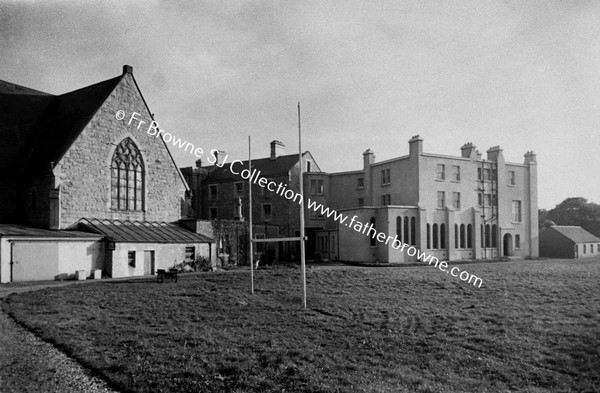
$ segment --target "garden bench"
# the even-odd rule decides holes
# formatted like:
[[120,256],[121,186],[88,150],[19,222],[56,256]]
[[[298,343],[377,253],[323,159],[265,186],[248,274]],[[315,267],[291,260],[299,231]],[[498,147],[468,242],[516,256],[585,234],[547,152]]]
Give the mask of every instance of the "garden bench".
[[162,283],[165,279],[169,279],[172,281],[177,282],[178,280],[178,271],[176,270],[168,269],[170,270],[161,269],[157,269],[157,282]]

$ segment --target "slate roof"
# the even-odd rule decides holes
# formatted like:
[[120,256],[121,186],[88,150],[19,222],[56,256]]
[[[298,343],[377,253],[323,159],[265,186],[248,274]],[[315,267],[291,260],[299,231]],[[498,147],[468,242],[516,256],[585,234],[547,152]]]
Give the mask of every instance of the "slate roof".
[[555,226],[548,227],[548,229],[553,229],[577,244],[584,243],[595,243],[600,242],[600,239],[592,234],[581,227],[577,226]]
[[89,238],[91,239],[101,237],[101,235],[85,232],[75,231],[67,230],[69,231],[61,230],[53,230],[34,228],[21,225],[11,224],[0,224],[0,236],[20,237],[59,238]]
[[10,152],[13,157],[3,157],[15,163],[22,170],[12,171],[16,174],[45,172],[49,170],[51,162],[57,163],[121,80],[123,75],[64,94],[56,96],[41,92],[4,81],[0,82],[0,138],[14,145]]
[[[298,154],[291,154],[289,155],[282,155],[273,160],[269,158],[253,159],[252,162],[252,170],[256,169],[261,172],[259,176],[268,177],[273,177],[281,175],[285,175],[298,163],[299,159]],[[240,175],[232,173],[230,169],[231,162],[226,162],[223,167],[213,166],[206,167],[209,173],[205,181],[208,182],[235,181],[239,181],[243,180]],[[236,162],[233,169],[237,172],[248,168],[248,160],[242,162],[242,164]]]
[[214,243],[214,240],[208,237],[185,229],[177,225],[163,222],[130,221],[126,220],[104,220],[83,218],[77,223],[70,227],[82,231],[87,231],[103,235],[116,242],[141,243]]

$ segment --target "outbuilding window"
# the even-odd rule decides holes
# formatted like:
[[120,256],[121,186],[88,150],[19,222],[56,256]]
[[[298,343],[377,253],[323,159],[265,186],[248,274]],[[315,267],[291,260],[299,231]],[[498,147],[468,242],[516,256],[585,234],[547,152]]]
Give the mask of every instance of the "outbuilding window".
[[128,265],[131,267],[135,267],[136,265],[136,252],[134,251],[129,251],[128,254]]
[[195,247],[193,246],[187,246],[189,247],[185,247],[185,260],[190,261],[194,261],[195,259]]

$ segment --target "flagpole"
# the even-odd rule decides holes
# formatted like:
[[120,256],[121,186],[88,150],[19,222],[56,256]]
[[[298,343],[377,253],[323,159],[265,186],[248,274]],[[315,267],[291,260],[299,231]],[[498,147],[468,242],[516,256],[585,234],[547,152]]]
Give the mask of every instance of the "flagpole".
[[307,309],[306,280],[305,251],[305,241],[304,218],[304,205],[303,182],[303,163],[301,139],[301,131],[300,108],[300,102],[298,102],[298,127],[299,149],[299,163],[300,171],[299,177],[300,181],[299,188],[301,197],[300,210],[300,242],[301,264],[302,278],[303,300],[303,307]]
[[[251,176],[248,180],[248,185],[249,191],[248,189],[249,201],[249,240],[250,262],[250,266],[251,288],[251,294],[254,294],[253,259],[253,234],[252,197],[252,189]],[[251,171],[251,138],[249,134],[248,139],[249,147],[249,151],[248,170]]]

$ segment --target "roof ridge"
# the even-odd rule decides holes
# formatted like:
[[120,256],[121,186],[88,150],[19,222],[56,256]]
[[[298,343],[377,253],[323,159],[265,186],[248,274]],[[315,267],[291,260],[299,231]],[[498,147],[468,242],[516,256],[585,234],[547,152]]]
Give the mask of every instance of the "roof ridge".
[[95,83],[94,84],[85,86],[78,89],[57,95],[55,96],[59,97],[63,97],[69,95],[73,93],[81,92],[82,90],[94,88],[105,83],[115,81],[124,77],[124,75],[123,74],[116,77],[111,78]]
[[14,92],[16,93],[9,92],[5,92],[0,89],[0,93],[3,94],[10,94],[14,95],[17,94],[30,95],[26,93],[38,93],[34,95],[42,95],[47,96],[56,97],[56,95],[39,90],[15,83],[0,79],[0,88],[4,84],[8,85],[14,88],[17,88],[17,90],[24,90],[24,92]]

